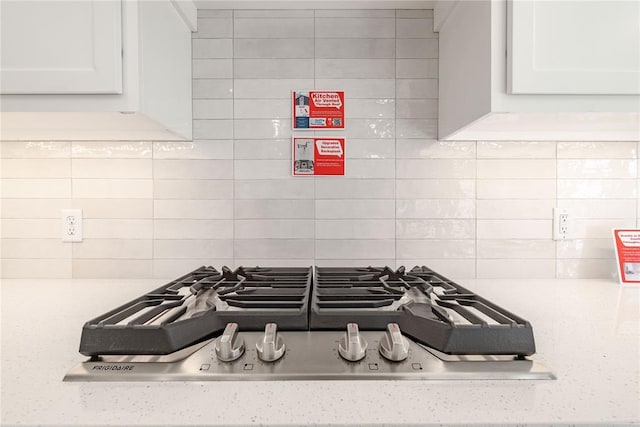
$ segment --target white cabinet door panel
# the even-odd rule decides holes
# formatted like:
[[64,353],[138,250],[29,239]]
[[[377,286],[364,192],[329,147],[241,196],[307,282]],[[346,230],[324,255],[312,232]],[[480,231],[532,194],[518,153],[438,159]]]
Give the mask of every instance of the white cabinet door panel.
[[514,0],[509,2],[508,29],[508,76],[510,92],[514,94],[640,94],[640,2],[611,0],[605,1],[579,0],[563,1]]
[[81,94],[122,93],[122,28],[120,0],[30,1],[1,0],[1,31],[0,94]]

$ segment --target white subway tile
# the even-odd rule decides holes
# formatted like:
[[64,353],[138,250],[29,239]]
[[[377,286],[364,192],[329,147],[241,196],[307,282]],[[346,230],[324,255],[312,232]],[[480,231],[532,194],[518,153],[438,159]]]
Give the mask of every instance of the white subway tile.
[[140,219],[151,218],[153,214],[153,203],[152,199],[75,199],[64,207],[82,208],[83,218],[88,219]]
[[211,180],[230,179],[234,177],[233,160],[199,160],[153,160],[154,179],[194,179]]
[[152,240],[140,239],[126,239],[88,239],[79,244],[73,244],[73,258],[76,259],[151,259],[153,254],[152,249]]
[[47,238],[60,239],[61,233],[60,218],[56,219],[2,219],[2,238]]
[[477,219],[547,219],[552,218],[553,207],[556,205],[556,199],[521,199],[517,200],[511,199],[503,199],[489,200],[477,200]]
[[314,239],[314,221],[310,219],[256,219],[254,220],[236,220],[234,223],[234,237],[237,239]]
[[315,266],[322,267],[350,267],[373,266],[381,267],[388,266],[395,268],[395,259],[365,258],[367,259],[347,259],[342,258],[338,259],[315,259],[313,263]]
[[182,179],[180,180],[154,180],[154,198],[158,200],[163,199],[190,199],[194,200],[209,199],[233,199],[233,180],[186,180]]
[[529,219],[525,220],[507,219],[494,220],[480,219],[477,220],[477,239],[552,239],[552,218],[546,220],[535,220]]
[[314,18],[300,18],[292,19],[268,18],[262,17],[260,18],[244,18],[240,19],[236,18],[234,21],[234,35],[235,39],[242,38],[313,38],[314,34]]
[[71,174],[71,161],[68,159],[46,158],[48,159],[2,159],[1,162],[0,172],[3,179],[8,178],[68,178]]
[[83,224],[84,228],[83,232],[85,240],[96,239],[153,239],[153,226],[152,219],[148,219],[84,219]]
[[557,242],[557,259],[604,259],[611,260],[615,259],[615,254],[612,242],[612,235],[607,238],[585,239],[576,239],[560,241]]
[[475,192],[476,184],[474,179],[436,179],[414,180],[406,180],[396,180],[396,198],[401,199],[475,199]]
[[233,17],[234,11],[230,10],[218,9],[198,9],[197,14],[198,18],[229,18]]
[[292,134],[292,125],[290,119],[274,119],[270,120],[262,119],[258,119],[254,120],[233,120],[235,139],[277,139],[290,138]]
[[211,18],[198,16],[197,25],[198,23],[198,31],[192,34],[192,38],[231,38],[233,35],[233,21],[230,16],[222,18]]
[[517,179],[549,179],[556,178],[556,160],[548,159],[529,159],[525,160],[513,159],[501,159],[497,160],[491,159],[481,159],[477,161],[478,179],[506,179],[510,180]]
[[367,220],[359,219],[355,220],[345,219],[340,219],[336,220],[317,220],[315,223],[315,239],[395,239],[395,221],[392,219],[373,219]]
[[194,38],[192,41],[192,58],[206,59],[207,58],[233,58],[233,40],[229,38],[223,39],[212,39]]
[[154,219],[233,219],[233,202],[230,200],[154,200]]
[[475,258],[475,240],[449,240],[396,240],[396,257],[403,259],[424,259],[428,258],[432,259],[445,258]]
[[395,177],[395,159],[349,159],[345,167],[345,178],[374,179],[391,179]]
[[349,159],[391,159],[395,158],[395,145],[393,140],[389,139],[350,139],[348,141],[348,147],[346,147],[346,157]]
[[314,43],[312,38],[256,38],[248,38],[246,39],[238,38],[234,40],[233,48],[234,58],[314,58]]
[[292,110],[291,99],[270,99],[266,100],[252,99],[242,100],[244,99],[234,100],[233,114],[235,119],[274,119],[279,118],[284,119],[293,117],[292,116],[291,108]]
[[70,155],[71,142],[47,141],[3,141],[0,145],[0,158],[6,159],[13,158],[68,158]]
[[395,221],[395,229],[396,239],[407,239],[456,238],[461,239],[473,237],[475,232],[475,222],[464,220],[412,220],[402,219]]
[[346,59],[363,58],[395,58],[395,41],[392,39],[371,38],[373,39],[364,38],[360,39],[330,38],[325,39],[315,38],[315,58],[342,58]]
[[551,199],[556,197],[556,179],[529,180],[506,180],[502,179],[496,180],[489,180],[479,179],[477,182],[477,199]]
[[474,279],[476,276],[476,263],[475,259],[430,259],[421,258],[417,259],[397,259],[397,266],[404,265],[408,268],[415,266],[427,266],[432,269],[445,276],[457,281],[461,279]]
[[391,9],[388,10],[378,9],[318,9],[314,11],[314,13],[316,18],[395,18],[395,11]]
[[3,238],[1,241],[3,258],[22,259],[57,258],[63,259],[66,258],[71,258],[72,249],[72,245],[63,242],[59,239],[27,238]]
[[395,61],[392,59],[315,59],[315,76],[320,79],[337,78],[345,79],[346,78],[365,78],[370,79],[395,78]]
[[[372,99],[359,99],[347,99],[345,102],[345,115],[347,119],[356,118],[382,118],[391,119],[395,118],[395,100],[386,98]],[[289,110],[291,107],[289,104]]]
[[[285,180],[234,180],[235,186],[234,190],[236,199],[314,199],[314,184],[313,180],[305,179],[294,179],[290,178]],[[313,206],[310,211],[313,212]]]
[[402,119],[398,118],[396,121],[396,131],[398,138],[414,138],[433,139],[437,138],[437,119]]
[[429,9],[396,9],[395,12],[397,18],[410,18],[414,19],[427,18],[433,18],[433,10]]
[[395,63],[395,74],[397,78],[406,79],[433,79],[438,78],[438,59],[397,59]]
[[636,217],[637,209],[637,200],[631,199],[609,199],[605,200],[599,199],[558,199],[558,206],[568,208],[572,217],[586,219],[608,219],[631,218]]
[[471,179],[476,177],[476,161],[469,159],[402,159],[397,161],[397,178],[404,179],[412,179],[416,178],[421,179]]
[[[293,59],[239,59],[235,58],[233,62],[233,78],[248,78],[271,79],[275,78],[292,79],[308,79],[314,77],[314,59],[309,58]],[[290,92],[294,88],[289,88]]]
[[434,159],[441,158],[448,158],[475,159],[476,153],[475,142],[465,141],[442,141],[415,139],[396,139],[396,152],[398,158]]
[[396,19],[396,38],[438,38],[438,34],[433,31],[433,18],[411,19],[406,19],[402,18],[400,19]]
[[270,140],[235,140],[234,155],[236,160],[253,159],[255,160],[260,159],[268,160],[277,159],[291,159],[292,153],[292,139],[287,139],[277,140],[274,139]]
[[234,160],[235,177],[238,179],[288,179],[291,175],[291,162],[288,160]]
[[193,102],[193,119],[232,119],[234,116],[234,101],[229,99],[195,99]]
[[273,259],[310,259],[314,258],[314,240],[310,239],[236,239],[234,242],[234,258],[258,258],[266,260]]
[[237,78],[233,80],[234,91],[233,89],[235,99],[286,99],[290,101],[292,98],[292,90],[299,90],[314,88],[314,79],[310,78],[288,79],[290,78],[280,79],[273,79],[257,78],[241,79]]
[[152,159],[73,159],[71,166],[72,178],[111,178],[118,179],[131,178],[152,179]]
[[393,18],[326,18],[316,17],[315,38],[395,38],[395,23]]
[[46,279],[67,278],[72,278],[71,259],[1,259],[0,263],[2,270],[2,278],[42,278]]
[[620,158],[633,159],[637,158],[638,152],[637,142],[622,142],[606,141],[592,142],[561,141],[557,143],[557,154],[558,158],[571,158],[575,159],[598,158],[609,159]]
[[577,239],[591,239],[612,237],[612,231],[614,228],[627,229],[632,229],[636,227],[636,219],[635,216],[631,218],[609,219],[577,219],[572,222],[573,228],[570,232],[571,237]]
[[56,219],[60,218],[60,210],[72,206],[71,199],[56,199],[34,198],[16,199],[2,198],[2,208],[0,211],[2,218],[24,219],[31,218],[43,218]]
[[396,57],[406,59],[417,59],[421,58],[428,59],[434,59],[438,58],[438,39],[396,39]]
[[501,158],[515,159],[520,158],[531,159],[556,158],[556,142],[552,141],[477,141],[477,148],[478,158],[489,159],[503,159]]
[[[345,90],[345,96],[349,99],[365,98],[378,99],[390,99],[395,98],[395,79],[391,78],[381,79],[368,79],[364,78],[344,79],[339,78],[333,79],[317,78],[315,87],[321,90]],[[349,108],[347,103],[346,108]]]
[[233,78],[234,66],[232,59],[192,59],[192,76],[196,79]]
[[438,116],[438,101],[434,99],[401,99],[396,102],[396,118],[403,119],[420,119],[424,118],[429,119],[436,119]]
[[556,255],[556,242],[552,240],[514,239],[481,239],[477,241],[477,257],[484,259],[555,259]]
[[155,142],[153,146],[153,156],[155,160],[162,159],[233,159],[233,140],[206,140],[160,142]]
[[582,159],[576,160],[573,159],[569,160],[558,160],[558,178],[562,178],[579,179],[583,178],[592,179],[619,179],[636,178],[638,165],[637,160],[617,159]]
[[394,200],[374,200],[360,199],[358,200],[317,200],[315,204],[316,214],[316,218],[323,219],[383,219],[395,218],[395,211],[394,213],[395,204]]
[[71,179],[16,179],[2,178],[1,182],[2,194],[3,198],[69,198],[71,195]]
[[315,255],[316,259],[334,259],[338,258],[348,260],[372,258],[379,259],[395,259],[395,241],[392,239],[382,239],[356,240],[339,239],[335,240],[315,240]]
[[229,98],[232,98],[233,94],[233,79],[192,79],[192,91],[194,99]]
[[72,266],[73,278],[102,278],[135,279],[144,279],[152,277],[152,260],[146,260],[107,259],[75,259]]
[[153,242],[153,253],[155,259],[159,259],[210,258],[231,258],[233,255],[233,240],[229,239],[224,239],[199,240],[193,239],[179,240],[175,239],[167,240],[155,239]]
[[412,199],[396,199],[396,218],[417,218],[415,219],[425,218],[433,219],[438,218],[446,219],[455,218],[475,218],[475,201],[468,199],[432,199],[428,200]]
[[557,183],[559,199],[585,199],[589,198],[612,199],[635,199],[637,196],[637,180],[633,179],[559,179]]
[[[346,129],[342,131],[328,131],[322,132],[322,136],[341,136],[352,139],[394,138],[395,132],[395,121],[391,119],[350,119],[346,121]],[[346,149],[348,153],[348,147]]]
[[556,269],[555,260],[541,259],[530,259],[477,259],[477,278],[482,279],[505,279],[510,278],[547,279],[556,278]]
[[617,269],[616,264],[613,260],[597,259],[559,259],[557,262],[557,278],[564,279],[582,279],[586,278],[591,279],[597,278],[614,279],[617,277]]
[[75,141],[71,143],[71,157],[75,159],[84,158],[100,158],[105,159],[110,158],[133,159],[152,158],[152,143],[148,141],[111,141],[107,142],[93,141]]
[[153,231],[154,239],[232,239],[234,227],[232,219],[216,220],[199,220],[177,219],[154,219],[153,224]]
[[249,266],[251,267],[256,266],[279,267],[304,267],[306,268],[314,265],[314,258],[302,259],[292,259],[288,258],[278,259],[250,258],[235,258],[235,267],[244,266]]
[[284,219],[288,218],[305,219],[310,219],[314,218],[314,201],[305,199],[293,200],[284,199],[280,200],[269,200],[265,199],[257,200],[248,200],[235,200],[235,219]]
[[232,267],[234,262],[231,258],[223,259],[213,259],[209,257],[199,259],[194,258],[182,259],[169,259],[153,260],[153,277],[168,280],[172,280],[183,275],[187,272],[193,271],[203,266],[213,266],[218,269],[225,265]]
[[246,10],[238,9],[233,11],[235,19],[244,18],[314,18],[314,10],[308,9],[301,9],[297,10],[287,9],[263,10]]
[[396,95],[398,99],[410,99],[419,98],[438,99],[438,78],[425,78],[423,75],[421,78],[407,79],[399,78],[395,80],[396,90]]
[[153,181],[150,179],[73,179],[73,198],[117,198],[138,199],[151,198],[153,191]]
[[315,199],[395,199],[394,183],[394,179],[365,179],[323,178],[319,177],[315,179]]
[[193,135],[194,139],[208,139],[212,140],[219,139],[228,140],[234,137],[234,120],[193,120]]

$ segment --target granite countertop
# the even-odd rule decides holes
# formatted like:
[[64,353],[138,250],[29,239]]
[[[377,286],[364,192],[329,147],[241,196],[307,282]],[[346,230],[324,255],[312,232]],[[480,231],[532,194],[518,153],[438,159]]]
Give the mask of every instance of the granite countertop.
[[67,370],[85,358],[77,352],[83,322],[164,283],[158,280],[3,280],[1,286],[1,425],[68,425],[87,426],[110,425],[400,425],[543,424],[640,425],[640,392],[639,383],[640,351],[640,286],[623,287],[609,280],[462,280],[458,282],[529,320],[534,328],[537,352],[533,357],[551,368],[559,379],[552,381],[348,381],[106,383],[69,383],[61,381]]

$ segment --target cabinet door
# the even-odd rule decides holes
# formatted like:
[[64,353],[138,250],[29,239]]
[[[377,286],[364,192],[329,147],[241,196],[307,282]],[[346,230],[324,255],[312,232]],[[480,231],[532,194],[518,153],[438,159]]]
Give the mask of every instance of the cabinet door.
[[640,94],[640,2],[611,0],[603,1],[584,0],[560,1],[543,1],[515,0],[509,2],[508,23],[508,86],[512,94]]
[[29,1],[1,0],[0,4],[1,10],[1,34],[0,91],[4,94],[75,94],[122,93],[122,67],[121,0]]

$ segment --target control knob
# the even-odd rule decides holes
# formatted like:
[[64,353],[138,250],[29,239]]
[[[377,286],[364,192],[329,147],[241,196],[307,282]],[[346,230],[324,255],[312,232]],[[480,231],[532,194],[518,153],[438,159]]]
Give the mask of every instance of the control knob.
[[380,341],[379,351],[382,356],[388,360],[395,362],[402,361],[408,357],[409,343],[403,336],[397,323],[389,323],[383,336]]
[[347,330],[339,342],[338,351],[341,357],[348,361],[356,362],[364,358],[366,353],[367,345],[367,341],[360,335],[358,325],[357,323],[347,323]]
[[238,335],[238,323],[228,323],[226,326],[222,335],[216,342],[215,347],[215,352],[218,359],[225,362],[230,362],[239,358],[244,352],[245,348],[244,339]]
[[274,323],[268,323],[265,327],[265,332],[262,339],[256,343],[257,355],[262,361],[269,362],[273,362],[279,359],[284,355],[285,349],[284,341],[277,331],[277,325]]

